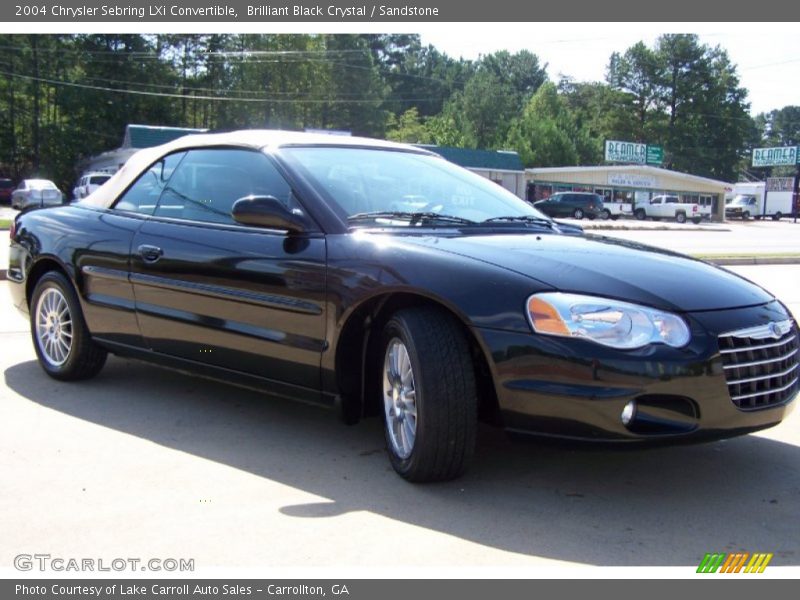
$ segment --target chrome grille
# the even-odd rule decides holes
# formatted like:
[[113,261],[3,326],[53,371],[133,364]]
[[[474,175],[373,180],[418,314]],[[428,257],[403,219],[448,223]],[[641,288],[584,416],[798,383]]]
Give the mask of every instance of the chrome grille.
[[797,392],[800,372],[800,334],[790,319],[780,322],[735,331],[719,335],[719,344],[727,386],[733,403],[742,410],[755,410],[781,404],[789,399]]

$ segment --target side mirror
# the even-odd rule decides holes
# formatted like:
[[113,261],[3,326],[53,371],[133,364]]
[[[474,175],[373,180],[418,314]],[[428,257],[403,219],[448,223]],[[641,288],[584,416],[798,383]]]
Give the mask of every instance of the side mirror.
[[272,229],[285,230],[292,233],[305,231],[305,225],[301,217],[291,212],[274,196],[249,196],[238,199],[233,205],[231,212],[232,217],[238,224],[261,227]]

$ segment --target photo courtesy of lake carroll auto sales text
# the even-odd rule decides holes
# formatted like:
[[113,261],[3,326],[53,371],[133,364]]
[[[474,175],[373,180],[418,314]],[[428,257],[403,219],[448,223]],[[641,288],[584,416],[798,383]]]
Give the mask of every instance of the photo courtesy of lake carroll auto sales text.
[[762,23],[738,5],[719,12],[681,0],[666,6],[558,5],[440,0],[434,4],[227,0],[187,2],[61,0],[0,8],[0,306],[0,598],[72,600],[134,598],[361,599],[575,597],[631,592],[668,599],[712,580],[727,597],[782,594],[800,575],[800,157],[800,70],[796,27],[800,8],[765,0],[762,11],[787,11],[790,20]]

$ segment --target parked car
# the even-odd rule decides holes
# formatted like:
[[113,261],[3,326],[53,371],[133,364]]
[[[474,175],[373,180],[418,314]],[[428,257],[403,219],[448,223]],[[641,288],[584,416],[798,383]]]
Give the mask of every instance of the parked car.
[[7,178],[0,178],[0,201],[5,202],[10,204],[14,187],[12,180]]
[[621,216],[629,217],[633,215],[631,204],[623,202],[611,202],[603,201],[603,208],[600,213],[600,218],[604,220],[616,220]]
[[[79,380],[100,372],[109,353],[138,358],[337,409],[347,423],[380,413],[390,462],[400,475],[412,481],[449,480],[465,471],[474,452],[478,418],[516,432],[632,445],[706,440],[739,435],[776,425],[791,411],[797,397],[800,333],[787,308],[768,292],[737,275],[696,259],[626,241],[585,235],[579,227],[557,223],[501,187],[418,147],[364,139],[284,132],[248,131],[183,137],[166,145],[140,151],[108,182],[82,203],[21,213],[14,221],[7,274],[13,303],[30,317],[33,345],[43,371],[57,380]],[[391,208],[413,197],[412,210]]]
[[80,200],[86,197],[110,179],[111,173],[93,172],[91,173],[87,173],[81,176],[77,184],[73,190],[73,200]]
[[552,195],[548,198],[534,203],[534,207],[538,210],[551,217],[571,217],[577,219],[582,219],[586,217],[593,219],[601,215],[604,208],[603,200],[600,195],[586,192],[560,192]]
[[670,195],[660,195],[652,197],[649,202],[643,203],[637,203],[634,212],[635,217],[639,220],[643,220],[647,218],[660,219],[673,219],[679,223],[685,223],[687,219],[691,219],[693,223],[698,224],[702,221],[702,213],[698,204],[694,203],[681,203],[678,196]]
[[22,181],[18,187],[12,192],[12,207],[21,210],[34,206],[41,207],[59,205],[63,203],[63,194],[53,182],[45,179],[27,179]]

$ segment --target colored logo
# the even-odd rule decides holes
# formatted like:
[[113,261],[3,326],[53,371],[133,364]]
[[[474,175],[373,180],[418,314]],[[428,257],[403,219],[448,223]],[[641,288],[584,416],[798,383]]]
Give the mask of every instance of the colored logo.
[[697,569],[696,573],[763,573],[773,556],[772,553],[751,553],[742,552],[740,553],[706,553]]

